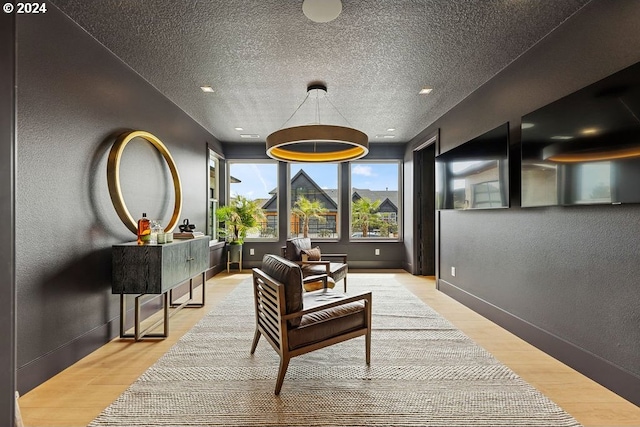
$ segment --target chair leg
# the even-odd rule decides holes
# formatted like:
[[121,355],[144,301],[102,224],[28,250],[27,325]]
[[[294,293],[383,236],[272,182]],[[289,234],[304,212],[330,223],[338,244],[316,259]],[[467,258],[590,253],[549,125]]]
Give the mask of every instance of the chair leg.
[[284,378],[285,377],[289,362],[290,358],[285,356],[281,356],[280,365],[277,380],[274,394],[279,395],[281,390]]
[[371,330],[370,328],[365,336],[365,343],[366,361],[366,365],[370,365],[371,342]]
[[257,329],[256,329],[251,349],[250,354],[254,354],[256,348],[261,335],[260,331]]
[[366,306],[366,312],[367,332],[365,336],[366,365],[370,365],[371,344],[372,324],[372,306],[371,296],[369,296],[369,299],[365,302]]
[[343,280],[344,282],[344,291],[346,294],[347,290],[347,277],[345,276]]

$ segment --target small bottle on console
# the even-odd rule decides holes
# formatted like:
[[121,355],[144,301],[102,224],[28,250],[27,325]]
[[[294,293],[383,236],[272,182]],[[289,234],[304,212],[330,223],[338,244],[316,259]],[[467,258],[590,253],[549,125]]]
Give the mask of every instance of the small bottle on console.
[[143,213],[141,218],[138,220],[137,235],[137,244],[141,245],[149,242],[150,238],[151,231],[150,224],[150,220],[146,217],[146,213]]

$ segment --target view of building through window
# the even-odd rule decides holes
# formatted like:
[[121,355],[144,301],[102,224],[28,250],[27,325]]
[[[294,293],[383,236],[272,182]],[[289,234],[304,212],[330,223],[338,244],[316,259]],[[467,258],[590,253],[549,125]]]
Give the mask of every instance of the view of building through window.
[[[305,236],[313,238],[323,238],[334,239],[339,237],[340,206],[339,163],[291,163],[289,172],[290,180],[288,187],[290,204],[288,216],[289,220],[288,228],[290,237]],[[400,167],[399,162],[390,162],[362,163],[356,162],[350,164],[351,186],[350,192],[351,206],[349,206],[350,238],[360,239],[373,238],[398,238],[400,215],[399,209],[400,203],[399,197]],[[231,162],[229,166],[230,194],[231,202],[239,196],[258,202],[263,214],[258,226],[246,233],[248,238],[278,238],[277,163],[256,163]]]
[[397,238],[399,233],[400,205],[399,195],[400,167],[398,162],[381,162],[379,163],[354,163],[350,164],[351,184],[351,213],[350,218],[352,238]]
[[317,238],[337,238],[339,230],[339,189],[338,182],[339,174],[338,164],[334,163],[310,164],[301,164],[291,163],[290,168],[291,181],[290,186],[291,213],[290,224],[290,236],[294,237],[299,236]]

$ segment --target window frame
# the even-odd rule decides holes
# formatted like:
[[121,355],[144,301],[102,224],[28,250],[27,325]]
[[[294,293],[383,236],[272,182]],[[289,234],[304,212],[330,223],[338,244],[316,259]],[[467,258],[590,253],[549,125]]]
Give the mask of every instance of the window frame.
[[[279,166],[279,162],[271,159],[241,159],[235,160],[229,159],[226,162],[225,178],[226,190],[225,204],[229,205],[231,198],[231,186],[232,166],[235,164],[271,164],[275,166],[275,174],[276,188],[275,192],[276,196],[276,217],[275,237],[251,237],[247,236],[244,240],[245,243],[250,242],[279,242],[280,208],[278,199],[280,198],[280,189],[279,174],[278,170]],[[266,220],[267,226],[268,224],[268,220]]]
[[[349,162],[348,174],[349,182],[348,197],[349,201],[348,216],[349,233],[348,238],[349,242],[359,243],[364,242],[403,242],[403,191],[403,163],[401,159],[390,159],[368,160],[362,160]],[[383,237],[380,236],[370,237],[353,236],[357,231],[352,230],[353,187],[352,168],[357,165],[372,165],[375,167],[376,164],[396,164],[398,168],[397,171],[398,175],[397,178],[398,198],[397,203],[396,222],[398,227],[397,236]]]
[[[308,236],[314,241],[321,242],[339,242],[341,234],[340,232],[341,222],[341,218],[343,210],[341,201],[342,197],[342,180],[341,163],[333,162],[322,163],[324,164],[329,165],[334,165],[336,169],[336,178],[337,186],[336,190],[337,194],[337,207],[335,225],[335,237]],[[302,170],[304,170],[305,165],[313,165],[313,163],[293,162],[288,162],[286,171],[287,179],[286,195],[287,197],[287,212],[286,216],[287,224],[287,238],[301,237],[302,233],[296,236],[293,235],[292,225],[293,221],[293,196],[292,177],[293,179],[292,169],[293,165],[300,165]],[[312,176],[309,177],[313,180]]]
[[[208,147],[209,158],[208,161],[207,186],[207,223],[206,227],[210,240],[210,245],[217,243],[219,240],[219,226],[215,212],[219,206],[220,190],[221,182],[220,165],[222,157],[214,150],[210,147]],[[211,167],[213,163],[214,169],[214,174],[213,179],[216,185],[211,193],[211,183],[212,179],[211,174]]]

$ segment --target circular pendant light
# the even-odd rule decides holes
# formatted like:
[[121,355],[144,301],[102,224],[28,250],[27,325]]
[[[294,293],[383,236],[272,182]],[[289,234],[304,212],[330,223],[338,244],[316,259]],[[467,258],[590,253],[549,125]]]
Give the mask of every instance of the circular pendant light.
[[[363,157],[368,154],[368,138],[366,134],[351,127],[332,125],[326,125],[318,123],[284,128],[274,132],[266,137],[266,152],[269,157],[277,160],[289,162],[341,162],[355,160]],[[317,103],[318,115],[319,117],[319,99],[322,97],[326,99],[327,86],[320,84],[314,84],[307,88],[308,95],[287,122],[288,122],[309,98],[314,90]]]

